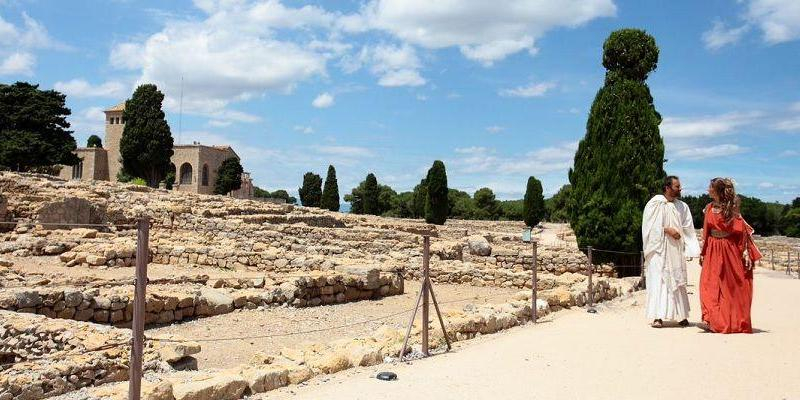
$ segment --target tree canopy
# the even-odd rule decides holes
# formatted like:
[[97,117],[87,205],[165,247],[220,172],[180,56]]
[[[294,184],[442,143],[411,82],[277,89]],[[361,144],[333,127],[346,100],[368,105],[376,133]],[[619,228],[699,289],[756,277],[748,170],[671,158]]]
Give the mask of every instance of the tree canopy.
[[223,161],[217,171],[217,177],[214,186],[214,194],[224,195],[232,191],[237,190],[241,187],[241,176],[244,171],[242,165],[237,157],[230,157]]
[[65,105],[66,96],[54,90],[39,90],[39,86],[23,82],[18,82],[12,85],[0,84],[0,168],[25,172],[36,168],[53,166],[58,164],[75,165],[81,160],[73,153],[77,146],[66,118],[72,113]]
[[125,124],[120,143],[120,151],[124,171],[131,176],[144,178],[148,186],[156,187],[169,171],[170,159],[174,153],[173,148],[173,139],[162,108],[164,96],[154,84],[145,84],[138,86],[130,99],[126,101],[123,117]]

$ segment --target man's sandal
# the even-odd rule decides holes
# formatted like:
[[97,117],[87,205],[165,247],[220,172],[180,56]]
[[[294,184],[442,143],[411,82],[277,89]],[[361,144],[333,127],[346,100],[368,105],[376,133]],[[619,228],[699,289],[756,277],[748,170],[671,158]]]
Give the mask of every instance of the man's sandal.
[[659,319],[657,319],[650,325],[654,328],[662,328],[663,326],[663,321]]

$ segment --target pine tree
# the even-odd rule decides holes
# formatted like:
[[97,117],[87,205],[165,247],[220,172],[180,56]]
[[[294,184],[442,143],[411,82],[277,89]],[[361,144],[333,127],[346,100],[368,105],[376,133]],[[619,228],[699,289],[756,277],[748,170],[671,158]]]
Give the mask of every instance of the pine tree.
[[533,227],[539,224],[544,217],[545,213],[545,206],[541,181],[532,176],[528,179],[526,191],[523,201],[523,219],[527,227]]
[[22,82],[18,82],[12,85],[0,84],[0,169],[8,169],[18,171],[29,171],[58,164],[75,165],[81,160],[72,152],[77,148],[67,117],[72,113],[65,105],[65,95],[53,90],[39,90],[37,85]]
[[437,159],[427,173],[426,182],[427,193],[425,207],[425,222],[441,225],[445,223],[449,211],[448,192],[446,169],[444,163]]
[[224,195],[232,191],[237,190],[241,187],[241,176],[244,171],[238,158],[234,157],[230,157],[221,164],[217,171],[217,177],[214,186],[214,194]]
[[501,210],[499,202],[496,200],[496,196],[490,188],[481,188],[473,194],[475,209],[472,217],[475,219],[488,220],[497,220],[501,214]]
[[145,84],[139,86],[132,95],[131,99],[126,102],[123,118],[125,125],[120,142],[120,150],[124,171],[132,176],[144,178],[149,187],[157,187],[159,183],[167,174],[173,153],[173,139],[162,108],[164,96],[154,84]]
[[322,194],[322,180],[320,176],[311,172],[308,172],[304,175],[302,187],[298,190],[300,199],[302,205],[308,207],[320,207]]
[[102,148],[102,140],[96,135],[91,135],[87,140],[87,147],[90,148]]
[[335,168],[331,165],[329,165],[327,176],[325,181],[321,199],[321,208],[333,211],[339,211],[340,207],[340,200]]
[[571,223],[577,237],[578,245],[625,251],[639,251],[641,247],[641,226],[642,210],[650,196],[660,192],[659,181],[663,179],[664,145],[658,127],[662,119],[654,106],[652,97],[645,81],[649,73],[656,68],[659,50],[653,37],[641,30],[623,29],[612,33],[604,44],[603,64],[607,70],[605,84],[598,92],[592,105],[587,124],[586,135],[580,142],[574,158],[574,167],[568,172],[572,188],[569,206]]
[[364,214],[380,215],[380,211],[379,196],[380,192],[377,180],[374,174],[369,173],[366,178],[362,196],[362,208]]

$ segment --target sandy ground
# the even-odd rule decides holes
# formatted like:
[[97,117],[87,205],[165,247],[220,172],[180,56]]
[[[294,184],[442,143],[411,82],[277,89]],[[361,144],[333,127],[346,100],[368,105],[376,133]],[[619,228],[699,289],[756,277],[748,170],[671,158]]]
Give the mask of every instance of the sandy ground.
[[[306,308],[273,307],[262,310],[239,310],[232,313],[194,320],[164,327],[147,329],[144,334],[151,336],[162,334],[177,334],[184,338],[200,341],[202,351],[196,357],[199,369],[235,367],[248,362],[257,351],[276,355],[281,348],[293,346],[306,341],[323,343],[338,339],[371,336],[380,326],[387,325],[400,328],[407,325],[420,289],[420,283],[415,281],[405,281],[405,294],[375,300]],[[501,303],[509,300],[519,289],[457,285],[434,284],[435,293],[444,310],[460,309],[466,304]],[[276,335],[271,337],[217,341],[221,338],[263,336]],[[397,313],[392,317],[364,323],[360,322],[379,318]],[[343,325],[349,326],[331,330],[323,328],[338,327]],[[314,331],[323,331],[298,334],[290,333]]]
[[[758,331],[751,335],[725,335],[705,333],[697,327],[652,329],[644,317],[644,293],[640,292],[601,307],[596,315],[577,309],[555,313],[547,322],[523,327],[460,344],[453,352],[414,362],[357,369],[326,377],[319,377],[304,385],[286,388],[266,394],[260,398],[279,399],[497,399],[643,399],[800,399],[800,320],[796,311],[800,305],[800,280],[787,278],[782,273],[759,269],[756,274],[753,322]],[[693,264],[690,268],[692,322],[699,320],[699,303],[696,285],[700,268]],[[399,380],[392,382],[379,381],[373,377],[382,369],[398,373]]]

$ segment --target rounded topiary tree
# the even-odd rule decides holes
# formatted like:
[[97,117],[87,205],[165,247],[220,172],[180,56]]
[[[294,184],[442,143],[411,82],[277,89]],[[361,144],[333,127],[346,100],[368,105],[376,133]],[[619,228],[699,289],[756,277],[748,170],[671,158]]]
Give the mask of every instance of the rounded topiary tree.
[[325,181],[321,199],[321,208],[333,211],[339,211],[340,207],[340,200],[335,168],[331,165],[329,165],[327,176]]
[[379,186],[376,177],[373,173],[369,173],[366,178],[362,194],[362,206],[364,214],[378,215],[380,214],[379,199]]
[[302,205],[308,207],[320,207],[322,194],[322,180],[320,176],[311,172],[308,172],[304,174],[302,187],[298,191],[300,199]]
[[651,195],[660,192],[659,182],[664,176],[664,144],[658,128],[662,118],[654,106],[652,97],[645,81],[649,73],[656,68],[659,50],[653,37],[641,30],[623,29],[612,33],[604,44],[603,64],[607,69],[605,84],[598,92],[590,110],[585,137],[580,141],[569,176],[572,190],[569,203],[570,221],[577,237],[578,245],[615,250],[638,252],[641,248],[641,226],[642,210]]
[[538,225],[544,217],[545,213],[545,205],[542,186],[540,181],[532,176],[528,179],[526,191],[523,202],[523,219],[527,227],[532,227]]
[[243,168],[240,163],[239,159],[235,157],[230,157],[222,162],[217,171],[217,177],[214,186],[214,194],[219,194],[224,195],[234,190],[238,190],[241,186],[241,176],[243,172]]
[[441,160],[435,160],[425,179],[426,183],[427,195],[425,205],[425,222],[441,225],[446,221],[449,209],[447,178],[445,166]]
[[87,147],[90,148],[102,148],[102,142],[100,138],[96,135],[91,135],[87,140]]

